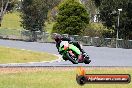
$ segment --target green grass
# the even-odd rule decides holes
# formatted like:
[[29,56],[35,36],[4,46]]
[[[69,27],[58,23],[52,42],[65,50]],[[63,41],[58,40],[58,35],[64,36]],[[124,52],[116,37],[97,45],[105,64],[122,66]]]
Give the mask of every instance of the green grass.
[[[9,69],[9,71],[4,70],[2,69],[0,73],[0,88],[130,88],[132,87],[132,83],[126,84],[86,84],[83,86],[78,85],[76,82],[76,69],[72,69],[68,70],[65,68],[55,69],[57,68],[52,68],[48,69],[40,68],[36,69],[30,68],[28,69],[19,69],[24,71],[18,72],[20,71],[13,72],[16,70]],[[104,69],[98,68],[92,68],[87,70],[87,73],[92,74],[90,73],[103,74],[125,74],[123,73],[127,74],[129,73],[132,77],[132,68],[111,68],[113,69],[105,68]],[[32,71],[27,71],[30,70],[32,69]],[[36,71],[37,70],[39,71]]]
[[14,13],[9,13],[4,15],[4,17],[2,21],[2,25],[1,28],[5,28],[8,29],[6,28],[11,29],[21,29],[20,24],[21,24],[20,20],[21,22],[20,13],[18,12],[12,12]]
[[[16,30],[20,29],[18,30],[22,29],[21,25],[20,27],[21,23],[20,21],[22,20],[20,16],[20,12],[12,12],[14,13],[9,13],[4,15],[4,17],[2,21],[2,25],[0,29],[18,29]],[[45,22],[45,26],[46,24],[45,28],[47,32],[51,33],[53,25],[54,25],[54,22],[49,22],[51,23]]]
[[35,52],[31,51],[23,50],[12,48],[7,48],[0,46],[0,63],[19,63],[30,62],[34,62],[47,61],[54,60],[58,58],[58,57],[48,53],[40,52]]
[[21,22],[19,21],[21,21],[20,14],[19,12],[12,12],[14,13],[9,13],[5,14],[3,20],[2,19],[2,24],[0,28],[0,35],[13,35],[20,36],[21,35],[20,30],[23,28],[21,27],[20,26]]
[[10,35],[21,36],[21,31],[16,29],[8,29],[0,28],[0,35]]
[[[53,22],[49,22],[51,23],[46,22],[45,25],[46,25],[45,28],[47,32],[51,35],[53,26],[55,23]],[[50,35],[48,38],[48,42],[54,42],[54,41],[51,37]]]
[[52,31],[53,25],[56,23],[52,22],[48,23],[49,22],[45,22],[45,26],[46,24],[45,28],[48,33],[51,33]]
[[[15,36],[13,35],[17,36],[21,36],[21,32],[20,31],[24,28],[20,27],[21,23],[20,21],[22,20],[20,16],[20,12],[12,12],[14,13],[9,13],[4,15],[4,17],[2,21],[2,26],[0,28],[0,35],[6,35],[4,36],[9,35],[13,36],[11,35]],[[54,24],[54,22],[50,22],[49,24],[49,22],[45,22],[45,28],[44,29],[49,33],[53,32],[52,31],[52,28]],[[52,40],[49,36],[48,39],[49,41],[53,41]]]

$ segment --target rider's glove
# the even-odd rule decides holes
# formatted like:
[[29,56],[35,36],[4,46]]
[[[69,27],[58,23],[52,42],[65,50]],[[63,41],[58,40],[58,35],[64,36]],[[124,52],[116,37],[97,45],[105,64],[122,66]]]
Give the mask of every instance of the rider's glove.
[[63,51],[59,51],[59,54],[63,55],[62,54]]
[[73,42],[74,41],[69,41],[69,44],[72,44]]

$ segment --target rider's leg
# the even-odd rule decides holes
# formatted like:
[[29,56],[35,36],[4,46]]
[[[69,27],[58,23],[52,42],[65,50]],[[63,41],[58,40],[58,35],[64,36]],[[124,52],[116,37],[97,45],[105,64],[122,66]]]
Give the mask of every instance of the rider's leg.
[[91,63],[91,60],[89,59],[89,55],[83,50],[78,42],[72,42],[72,44],[79,48],[79,49],[82,53],[83,54],[78,56],[78,58],[80,58],[80,61],[78,62],[82,62],[82,55],[85,57],[87,57]]
[[83,56],[88,57],[90,56],[83,50],[78,42],[73,42],[73,46],[74,45],[79,48],[80,52],[81,51]]
[[85,53],[85,51],[83,50],[78,42],[72,42],[74,46],[75,45],[78,49],[79,47],[79,50],[83,53]]

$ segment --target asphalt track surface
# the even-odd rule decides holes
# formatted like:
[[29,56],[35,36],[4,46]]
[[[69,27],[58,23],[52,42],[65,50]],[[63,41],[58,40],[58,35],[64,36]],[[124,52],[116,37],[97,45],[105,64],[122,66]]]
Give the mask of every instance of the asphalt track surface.
[[[54,66],[52,67],[67,66],[67,67],[74,66],[96,66],[103,67],[107,66],[114,67],[120,66],[118,67],[127,66],[125,67],[130,66],[132,66],[132,49],[127,49],[115,48],[99,47],[87,46],[83,46],[83,48],[89,55],[92,61],[91,63],[87,65],[87,64],[82,63],[78,64],[73,64],[69,61],[63,61],[62,58],[60,58],[56,60],[48,62],[37,62],[21,63],[14,63],[4,64],[0,64],[0,66],[4,67],[8,66],[12,67],[11,66],[15,67],[14,66],[18,67],[20,66],[25,67],[29,66],[33,67],[35,66],[50,67]],[[42,52],[46,52],[54,54],[59,55],[55,46],[55,44],[50,43],[46,43],[30,42],[17,41],[5,40],[0,40],[0,46],[12,47],[13,48],[24,49],[29,50]]]

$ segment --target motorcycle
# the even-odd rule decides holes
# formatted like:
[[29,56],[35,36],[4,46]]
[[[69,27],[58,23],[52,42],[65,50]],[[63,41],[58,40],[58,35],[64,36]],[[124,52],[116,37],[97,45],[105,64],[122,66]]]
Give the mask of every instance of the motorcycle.
[[83,55],[79,49],[74,45],[73,44],[69,44],[69,42],[67,41],[62,41],[60,44],[59,51],[63,53],[62,54],[64,60],[68,60],[72,62],[74,64],[83,63],[88,64],[92,61],[90,60],[88,55]]

